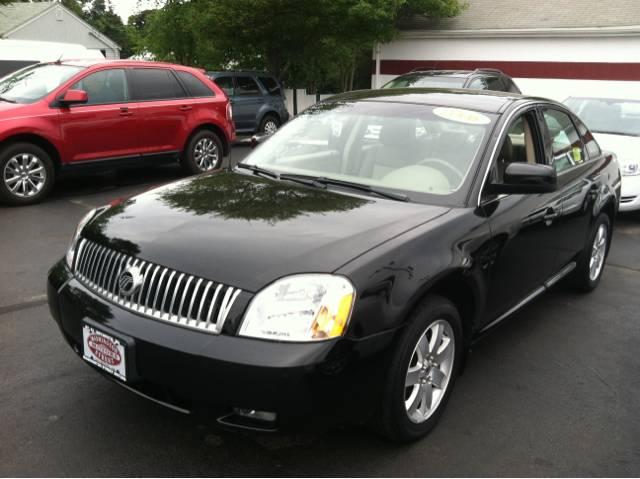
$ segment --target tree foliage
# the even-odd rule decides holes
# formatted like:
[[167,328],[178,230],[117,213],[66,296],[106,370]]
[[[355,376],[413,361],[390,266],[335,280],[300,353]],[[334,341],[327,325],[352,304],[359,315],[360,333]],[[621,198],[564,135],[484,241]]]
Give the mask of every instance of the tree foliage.
[[306,52],[320,47],[323,42],[331,39],[338,45],[352,48],[361,42],[370,44],[374,41],[388,42],[399,34],[398,23],[399,18],[412,15],[422,15],[432,18],[456,16],[466,7],[455,0],[322,0],[311,2],[306,0],[199,0],[202,5],[202,21],[215,26],[212,30],[205,30],[204,34],[211,37],[212,41],[236,38],[238,50],[248,47],[260,50],[266,57],[269,72],[283,80],[298,58]]

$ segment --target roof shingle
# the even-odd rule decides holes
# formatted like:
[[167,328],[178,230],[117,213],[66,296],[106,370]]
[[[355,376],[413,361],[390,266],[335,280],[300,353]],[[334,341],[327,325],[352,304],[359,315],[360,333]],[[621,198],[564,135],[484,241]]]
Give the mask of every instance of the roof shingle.
[[452,18],[431,20],[419,16],[405,19],[400,22],[400,30],[405,31],[428,30],[480,30],[561,28],[584,28],[640,26],[640,6],[637,0],[521,0],[515,2],[511,0],[460,0],[461,3],[469,3],[469,8],[460,15]]
[[17,27],[55,5],[57,3],[51,2],[35,2],[31,3],[12,3],[6,6],[0,8],[0,35],[2,35]]

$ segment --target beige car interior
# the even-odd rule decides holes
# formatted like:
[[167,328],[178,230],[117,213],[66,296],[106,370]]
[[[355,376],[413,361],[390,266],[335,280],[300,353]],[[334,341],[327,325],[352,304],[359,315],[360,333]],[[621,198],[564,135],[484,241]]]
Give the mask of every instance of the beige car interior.
[[516,120],[512,125],[498,155],[497,162],[497,182],[503,182],[504,178],[504,173],[509,164],[516,162],[521,162],[536,163],[536,159],[530,123],[531,119],[528,115],[523,115]]

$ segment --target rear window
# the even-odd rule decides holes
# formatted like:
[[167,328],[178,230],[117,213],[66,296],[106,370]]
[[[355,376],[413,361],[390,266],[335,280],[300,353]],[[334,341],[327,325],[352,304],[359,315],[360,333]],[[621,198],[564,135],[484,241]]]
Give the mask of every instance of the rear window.
[[184,71],[176,71],[179,77],[183,80],[190,92],[193,97],[213,97],[216,95],[211,88],[207,86],[204,82],[191,73]]
[[263,85],[270,95],[277,96],[282,96],[283,94],[277,82],[274,78],[268,77],[258,77],[259,80]]
[[141,101],[165,100],[185,97],[185,94],[178,82],[168,70],[162,69],[133,69],[134,77],[137,84]]
[[433,88],[461,88],[464,84],[467,78],[461,78],[438,76],[427,76],[423,77],[415,76],[409,77],[400,77],[393,80],[382,87],[383,89],[392,88],[418,87]]
[[236,79],[237,88],[235,93],[238,95],[257,95],[261,94],[260,90],[257,84],[253,78],[244,76],[237,76]]

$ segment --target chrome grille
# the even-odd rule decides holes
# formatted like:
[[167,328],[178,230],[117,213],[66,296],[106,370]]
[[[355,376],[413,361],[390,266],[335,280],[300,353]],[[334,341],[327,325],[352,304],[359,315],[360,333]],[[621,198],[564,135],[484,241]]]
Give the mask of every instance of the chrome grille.
[[[152,263],[143,261],[132,256],[120,253],[82,238],[77,249],[74,274],[84,285],[99,295],[127,309],[143,315],[174,324],[219,334],[230,309],[241,290],[174,270]],[[121,293],[118,279],[123,270],[133,266],[137,266],[143,279],[140,288],[128,297]]]

